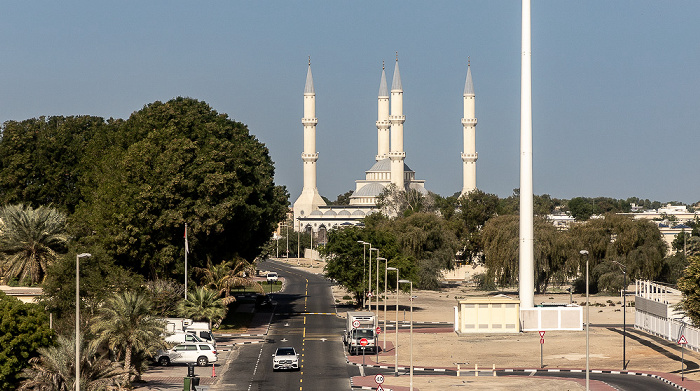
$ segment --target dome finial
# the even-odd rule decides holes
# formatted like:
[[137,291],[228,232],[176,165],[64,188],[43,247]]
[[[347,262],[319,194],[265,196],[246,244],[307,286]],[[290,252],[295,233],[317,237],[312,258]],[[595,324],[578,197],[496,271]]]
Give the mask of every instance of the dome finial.
[[470,66],[470,56],[468,56],[468,66]]
[[398,62],[398,51],[394,52],[396,53],[396,62]]
[[309,55],[308,57],[308,64],[310,67],[311,64],[311,60]]
[[382,64],[382,70],[385,70],[385,63],[383,59]]

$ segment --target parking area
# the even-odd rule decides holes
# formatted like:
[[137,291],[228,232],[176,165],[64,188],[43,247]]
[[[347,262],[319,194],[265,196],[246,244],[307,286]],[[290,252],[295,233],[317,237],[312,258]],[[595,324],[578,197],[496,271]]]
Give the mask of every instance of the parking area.
[[[182,390],[183,384],[183,378],[187,376],[188,366],[181,364],[173,364],[166,367],[155,364],[151,364],[148,370],[144,372],[142,378],[145,383],[134,383],[135,391],[167,391]],[[226,349],[225,351],[219,351],[217,363],[209,365],[205,367],[195,366],[195,373],[200,379],[200,385],[210,385],[214,383],[216,379],[213,375],[221,375],[221,369],[226,361],[230,352]]]

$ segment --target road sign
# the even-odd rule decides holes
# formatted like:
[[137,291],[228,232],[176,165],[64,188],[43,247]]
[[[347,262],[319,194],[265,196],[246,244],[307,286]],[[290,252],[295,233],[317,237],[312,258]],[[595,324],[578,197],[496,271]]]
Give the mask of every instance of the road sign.
[[383,384],[384,380],[384,376],[382,374],[379,374],[375,375],[375,382],[379,385]]
[[384,391],[383,387],[382,386],[378,384],[377,389],[377,391]]
[[544,338],[545,332],[546,331],[539,331],[539,334],[541,338]]
[[683,345],[688,343],[685,337],[683,336],[685,335],[681,335],[681,336],[678,341],[678,345],[679,344]]
[[360,345],[363,346],[363,347],[368,345],[368,340],[365,338],[361,338],[360,341]]
[[360,321],[358,320],[353,320],[352,325],[354,328],[358,328],[360,325]]
[[381,334],[381,330],[382,331],[380,326],[377,326],[376,328],[376,332],[378,335]]
[[543,341],[545,341],[543,337],[542,339],[541,337],[540,342],[542,344],[546,343]]

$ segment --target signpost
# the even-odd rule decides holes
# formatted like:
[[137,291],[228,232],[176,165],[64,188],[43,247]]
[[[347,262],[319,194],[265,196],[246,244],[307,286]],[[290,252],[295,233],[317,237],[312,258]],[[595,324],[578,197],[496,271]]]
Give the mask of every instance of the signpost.
[[375,381],[377,385],[377,391],[383,391],[383,387],[381,385],[384,381],[384,377],[382,374],[378,374],[376,375],[375,376]]
[[368,340],[365,338],[361,338],[360,340],[360,344],[362,349],[363,355],[363,367],[365,364],[365,348],[368,344]]
[[379,334],[377,335],[381,334],[381,330],[382,331],[380,326],[377,326],[376,329],[376,334]]
[[682,333],[677,343],[681,345],[681,354],[682,352],[681,359],[681,379],[683,382],[684,378],[684,347],[687,343],[687,341],[683,334]]
[[541,368],[543,368],[543,346],[545,342],[544,338],[545,332],[546,331],[539,331],[540,339],[540,344],[541,350],[540,348],[541,358]]

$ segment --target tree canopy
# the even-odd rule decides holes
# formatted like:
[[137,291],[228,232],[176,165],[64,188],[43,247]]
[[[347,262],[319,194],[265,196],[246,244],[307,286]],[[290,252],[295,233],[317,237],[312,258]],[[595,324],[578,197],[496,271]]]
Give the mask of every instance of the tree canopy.
[[169,276],[173,270],[182,272],[184,252],[184,224],[188,222],[188,237],[191,263],[203,266],[208,256],[216,262],[240,256],[252,262],[260,248],[268,239],[277,222],[283,218],[288,203],[286,189],[273,183],[274,167],[266,147],[250,134],[246,126],[212,110],[206,103],[188,98],[177,98],[165,103],[155,102],[132,114],[120,128],[121,134],[132,136],[132,142],[124,147],[118,144],[107,154],[109,158],[94,171],[95,189],[77,209],[73,222],[82,229],[81,234],[102,245],[118,263],[150,276]]

